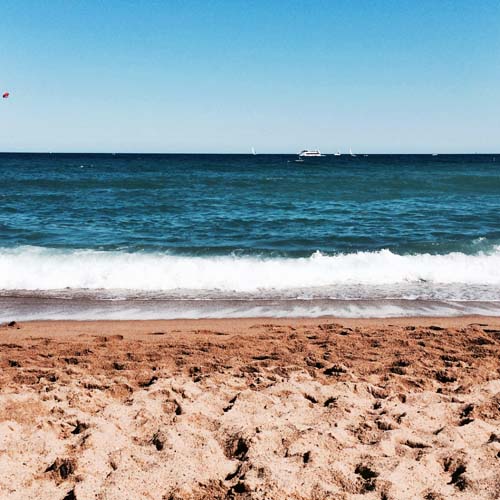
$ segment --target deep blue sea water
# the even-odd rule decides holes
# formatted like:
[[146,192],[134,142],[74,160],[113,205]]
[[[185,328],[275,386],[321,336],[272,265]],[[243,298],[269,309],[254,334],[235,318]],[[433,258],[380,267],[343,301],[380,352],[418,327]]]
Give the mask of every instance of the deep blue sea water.
[[[500,313],[500,192],[500,155],[380,155],[309,158],[299,164],[295,155],[169,155],[29,154],[0,154],[0,291],[7,315],[18,314],[19,298],[50,302],[58,310],[24,317],[64,316],[60,299],[66,300],[64,309],[80,310],[91,301],[94,313],[66,313],[72,317],[109,316],[118,302],[127,304],[128,316],[149,317],[268,314],[309,315],[329,314],[374,315],[481,312]],[[115,315],[126,315],[123,307]]]

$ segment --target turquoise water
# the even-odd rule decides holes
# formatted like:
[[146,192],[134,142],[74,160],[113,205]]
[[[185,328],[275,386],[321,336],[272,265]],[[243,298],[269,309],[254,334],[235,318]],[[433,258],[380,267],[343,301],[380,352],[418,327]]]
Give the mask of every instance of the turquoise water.
[[234,252],[249,255],[307,256],[318,250],[330,254],[341,252],[372,251],[387,248],[396,253],[418,252],[443,253],[454,251],[473,253],[481,247],[500,242],[500,159],[490,155],[412,156],[327,157],[296,163],[293,156],[267,155],[248,156],[244,155],[0,155],[0,172],[3,188],[0,197],[0,247],[31,245],[46,247],[139,251],[165,251],[187,255],[224,255]]
[[300,314],[332,313],[328,308],[314,309],[326,300],[348,301],[349,307],[357,307],[363,301],[424,301],[455,306],[459,304],[486,303],[495,313],[500,294],[500,155],[381,155],[310,158],[299,164],[294,155],[170,155],[0,154],[0,294],[4,297],[83,298],[94,300],[200,300],[205,305],[234,300],[255,301],[247,307],[254,307],[258,300],[308,300]]

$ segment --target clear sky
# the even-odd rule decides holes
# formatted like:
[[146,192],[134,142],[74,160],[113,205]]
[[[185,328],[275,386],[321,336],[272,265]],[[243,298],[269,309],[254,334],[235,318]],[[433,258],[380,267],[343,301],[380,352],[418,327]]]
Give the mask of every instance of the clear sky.
[[295,152],[303,148],[320,148],[326,152],[349,149],[361,152],[500,152],[500,2],[496,0],[294,0],[216,1],[166,0],[162,1],[96,0],[2,0],[0,7],[0,91],[11,91],[9,100],[0,100],[0,151],[197,152],[248,152],[252,146],[259,152]]

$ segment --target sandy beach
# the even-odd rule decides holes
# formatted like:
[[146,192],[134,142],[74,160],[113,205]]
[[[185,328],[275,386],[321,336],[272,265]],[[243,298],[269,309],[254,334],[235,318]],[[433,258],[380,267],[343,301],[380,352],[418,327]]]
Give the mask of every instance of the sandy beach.
[[9,499],[112,499],[135,498],[166,499],[391,499],[500,498],[500,318],[466,317],[462,318],[414,318],[378,320],[285,319],[65,322],[31,322],[1,326],[0,433],[0,498]]

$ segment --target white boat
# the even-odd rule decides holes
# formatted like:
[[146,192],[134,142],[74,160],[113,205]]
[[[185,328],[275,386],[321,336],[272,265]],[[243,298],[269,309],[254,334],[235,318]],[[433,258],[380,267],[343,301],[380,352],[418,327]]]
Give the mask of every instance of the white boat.
[[354,155],[351,148],[349,148],[349,153],[351,157],[356,157],[355,153]]
[[335,154],[334,152],[334,156],[341,156],[341,153],[339,149]]
[[251,149],[252,155],[256,155],[257,154],[253,146]]
[[321,150],[303,150],[297,155],[300,157],[322,157],[326,156],[319,151]]

